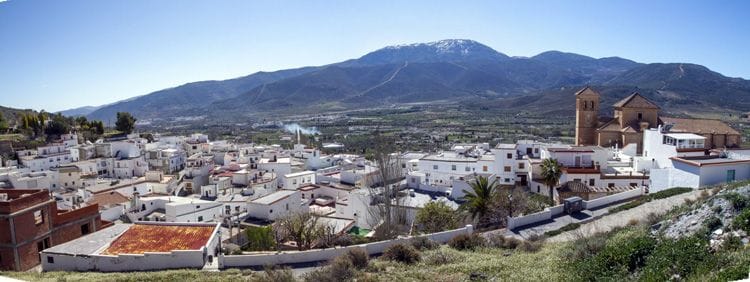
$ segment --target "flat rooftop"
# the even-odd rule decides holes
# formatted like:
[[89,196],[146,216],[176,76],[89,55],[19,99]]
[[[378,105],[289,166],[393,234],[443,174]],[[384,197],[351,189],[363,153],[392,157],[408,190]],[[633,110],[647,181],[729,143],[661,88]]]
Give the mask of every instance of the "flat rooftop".
[[129,229],[133,224],[115,224],[115,225],[81,237],[77,239],[45,249],[44,252],[69,254],[78,255],[90,255],[95,253],[109,244],[114,239]]
[[743,159],[723,158],[715,156],[711,156],[707,157],[675,157],[669,158],[673,160],[695,166],[722,165],[742,164],[746,163],[750,163],[750,159]]
[[293,194],[297,192],[296,190],[281,190],[274,192],[264,196],[252,201],[252,203],[262,204],[265,205],[269,205],[286,198]]
[[142,254],[148,252],[169,252],[175,250],[198,250],[207,244],[217,226],[211,225],[183,225],[141,224],[134,224],[112,242],[101,254],[111,255],[126,254]]

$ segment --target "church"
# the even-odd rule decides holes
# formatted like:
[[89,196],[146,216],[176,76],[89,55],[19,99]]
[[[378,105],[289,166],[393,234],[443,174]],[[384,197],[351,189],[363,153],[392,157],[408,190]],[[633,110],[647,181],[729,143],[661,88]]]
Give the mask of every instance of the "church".
[[660,107],[651,101],[636,92],[621,100],[613,105],[614,111],[613,117],[607,117],[599,116],[600,104],[600,94],[592,88],[587,86],[576,93],[576,121],[575,144],[579,146],[594,145],[605,147],[621,146],[633,143],[638,145],[638,153],[641,153],[643,146],[643,131],[650,128],[655,128],[661,125],[668,125],[671,132],[692,133],[706,137],[705,149],[737,148],[741,143],[741,134],[723,122],[716,120],[661,117],[659,113]]

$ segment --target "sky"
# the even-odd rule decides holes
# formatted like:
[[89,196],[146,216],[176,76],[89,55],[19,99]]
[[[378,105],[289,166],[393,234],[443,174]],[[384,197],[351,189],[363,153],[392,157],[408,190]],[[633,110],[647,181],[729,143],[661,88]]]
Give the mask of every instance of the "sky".
[[186,0],[68,1],[0,0],[0,105],[18,108],[44,109],[52,112],[81,106],[106,104],[194,81],[227,79],[262,71],[271,71],[304,66],[328,64],[358,57],[385,46],[456,38],[476,40],[510,56],[531,56],[551,49],[597,57],[618,56],[645,63],[662,62],[681,62],[701,64],[727,76],[750,79],[750,1],[581,1],[440,1],[198,1]]

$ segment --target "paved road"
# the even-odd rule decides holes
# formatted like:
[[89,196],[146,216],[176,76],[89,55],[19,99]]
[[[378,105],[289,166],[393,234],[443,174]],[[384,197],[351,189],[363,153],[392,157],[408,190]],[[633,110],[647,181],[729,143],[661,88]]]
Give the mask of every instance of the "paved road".
[[565,232],[557,236],[549,238],[548,241],[553,242],[561,242],[574,240],[577,235],[591,236],[597,233],[609,231],[616,227],[626,226],[630,220],[635,220],[642,221],[646,220],[651,213],[658,215],[663,215],[673,208],[680,205],[684,204],[686,199],[696,200],[703,190],[697,190],[692,192],[676,195],[668,198],[656,200],[646,203],[634,208],[609,215],[604,216],[597,220],[584,224],[577,230]]

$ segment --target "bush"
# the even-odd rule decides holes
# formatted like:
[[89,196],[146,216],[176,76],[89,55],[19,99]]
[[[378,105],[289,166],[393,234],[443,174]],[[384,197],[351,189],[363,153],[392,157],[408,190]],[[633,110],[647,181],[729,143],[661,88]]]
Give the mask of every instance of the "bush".
[[539,251],[542,247],[543,245],[543,241],[530,241],[526,240],[521,242],[521,243],[518,247],[518,249],[524,252],[531,253]]
[[248,227],[245,231],[249,244],[245,247],[249,251],[264,251],[273,250],[275,246],[275,239],[274,232],[272,226],[268,226],[264,227]]
[[458,226],[459,219],[456,212],[449,206],[445,203],[440,201],[430,201],[421,209],[417,212],[415,220],[419,230],[426,233],[434,233],[457,228]]
[[743,243],[740,237],[734,236],[729,236],[723,240],[725,241],[723,242],[721,247],[723,250],[732,251],[740,250],[743,246]]
[[642,280],[649,281],[665,281],[676,275],[680,277],[687,277],[691,274],[699,267],[709,268],[712,262],[712,255],[709,251],[706,241],[696,236],[692,236],[675,240],[661,240],[652,253],[646,260],[645,266],[643,269]]
[[292,282],[296,281],[293,273],[291,269],[285,267],[283,268],[266,267],[262,275],[262,281],[287,282]]
[[738,230],[742,230],[748,233],[750,233],[750,209],[745,209],[733,220],[732,225],[731,225],[733,229]]
[[435,251],[427,253],[424,257],[424,262],[429,265],[441,265],[453,263],[459,260],[459,256],[456,254],[444,249],[440,249]]
[[658,192],[656,192],[647,196],[648,200],[649,201],[653,200],[666,198],[685,193],[693,191],[693,189],[692,188],[682,187],[675,187],[677,188],[672,188],[663,190]]
[[410,245],[400,244],[396,244],[386,249],[383,254],[382,258],[387,260],[400,262],[410,264],[420,261],[421,257],[419,251]]
[[421,237],[416,237],[411,240],[412,246],[419,250],[423,251],[424,250],[430,250],[435,249],[439,247],[439,244],[434,241],[433,241],[426,237],[423,237],[419,236]]
[[488,246],[495,248],[510,249],[515,249],[521,244],[521,240],[517,239],[513,237],[506,237],[502,235],[498,234],[494,234],[489,237]]
[[726,200],[730,202],[735,211],[739,211],[742,210],[747,207],[750,202],[747,197],[741,195],[735,192],[732,192],[727,194],[723,196]]
[[363,248],[353,248],[348,251],[345,255],[346,258],[351,262],[354,267],[361,269],[366,268],[369,262],[369,256],[365,249]]
[[571,231],[577,229],[581,226],[579,223],[571,223],[566,225],[559,229],[545,232],[544,234],[546,237],[550,237],[558,235],[564,232]]
[[354,244],[355,240],[354,240],[352,235],[348,234],[344,234],[340,236],[338,236],[335,240],[334,238],[333,244],[336,246],[340,246],[344,247],[349,246]]
[[577,262],[575,268],[577,275],[585,281],[604,280],[621,280],[617,278],[626,277],[628,273],[633,272],[643,266],[647,258],[654,248],[655,244],[654,240],[644,231],[639,229],[630,229],[608,238],[606,235],[600,236],[607,241],[601,250],[587,256],[584,255],[584,259]]
[[455,249],[460,250],[474,250],[478,248],[482,247],[486,244],[486,240],[482,237],[477,234],[461,234],[456,236],[449,241],[449,246]]

